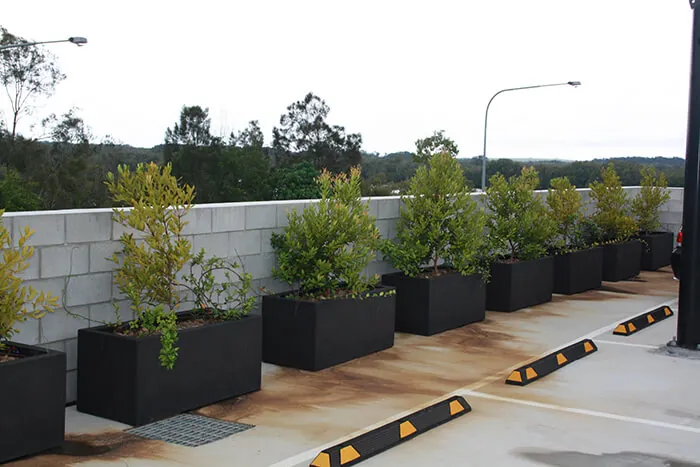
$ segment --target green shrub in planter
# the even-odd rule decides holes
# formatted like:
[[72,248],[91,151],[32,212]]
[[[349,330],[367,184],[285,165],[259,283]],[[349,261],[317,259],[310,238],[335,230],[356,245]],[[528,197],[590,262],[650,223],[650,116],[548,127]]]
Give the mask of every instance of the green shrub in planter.
[[601,231],[599,240],[604,246],[603,279],[607,281],[617,281],[637,276],[641,268],[642,243],[638,240],[631,240],[637,231],[637,224],[629,213],[630,205],[628,198],[612,163],[606,167],[602,167],[602,181],[596,181],[590,184],[591,196],[595,203],[595,211],[592,218]]
[[492,177],[485,196],[486,206],[490,213],[488,224],[492,240],[501,259],[491,265],[491,280],[487,289],[487,309],[497,311],[512,311],[550,301],[552,297],[553,258],[547,256],[547,250],[556,232],[555,223],[547,213],[543,200],[534,191],[539,183],[539,177],[534,168],[523,168],[520,175],[506,179],[501,173]]
[[37,319],[54,310],[58,303],[58,298],[50,293],[41,292],[23,283],[21,275],[29,266],[35,250],[26,243],[34,233],[27,227],[20,231],[17,246],[13,246],[9,232],[1,221],[4,211],[0,209],[0,412],[2,419],[0,426],[0,464],[10,460],[60,446],[64,440],[65,410],[66,357],[64,353],[12,342],[11,338],[17,332],[16,325],[29,319]]
[[[180,186],[169,165],[139,164],[133,172],[126,166],[120,166],[117,175],[109,174],[106,185],[116,204],[131,209],[114,208],[114,219],[126,228],[120,238],[121,250],[110,259],[116,264],[114,277],[119,290],[129,300],[134,319],[123,324],[117,316],[118,323],[78,330],[78,410],[131,425],[139,425],[260,389],[262,322],[259,316],[249,315],[256,299],[250,294],[252,275],[238,272],[239,265],[217,257],[206,258],[204,249],[194,256],[191,243],[183,234],[194,197],[194,187]],[[185,297],[187,290],[193,296],[192,301]],[[183,269],[188,263],[190,267],[189,273]],[[216,277],[226,278],[219,284]],[[134,231],[140,233],[141,238],[136,238]],[[182,310],[190,301],[192,306]]]
[[591,234],[592,222],[584,216],[581,195],[566,177],[551,179],[551,186],[547,195],[548,214],[556,225],[557,233],[552,244],[551,250],[555,257],[554,262],[554,292],[562,294],[573,294],[600,287],[602,283],[602,272],[603,252],[601,248],[596,248],[595,240]]
[[420,166],[411,181],[407,195],[402,197],[403,207],[397,224],[397,240],[384,240],[382,247],[385,257],[401,272],[382,276],[382,283],[397,287],[397,303],[396,314],[397,330],[427,335],[483,320],[485,315],[485,290],[482,277],[488,275],[488,266],[482,261],[487,243],[485,233],[486,216],[471,196],[460,165],[448,152],[442,152],[429,157],[427,165]]
[[376,256],[380,241],[380,235],[373,216],[369,215],[369,204],[361,199],[361,170],[357,167],[351,169],[349,176],[345,174],[334,175],[324,170],[317,180],[322,198],[308,207],[300,214],[294,211],[288,214],[289,223],[283,233],[273,235],[271,242],[276,255],[277,265],[273,271],[273,276],[291,285],[292,291],[263,297],[263,359],[267,362],[315,371],[393,346],[394,338],[394,288],[377,286],[378,276],[368,277],[362,272]]
[[637,223],[639,238],[643,242],[642,261],[642,270],[655,270],[669,265],[673,246],[673,233],[659,231],[661,227],[659,209],[671,199],[666,178],[663,173],[657,174],[653,166],[641,167],[641,191],[632,199],[631,210]]

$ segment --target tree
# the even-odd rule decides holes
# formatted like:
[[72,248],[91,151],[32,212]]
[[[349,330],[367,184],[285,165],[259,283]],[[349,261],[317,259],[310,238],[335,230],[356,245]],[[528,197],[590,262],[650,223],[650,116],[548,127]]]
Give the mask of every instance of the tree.
[[305,161],[291,167],[278,167],[273,170],[270,177],[271,197],[276,200],[307,199],[316,199],[320,197],[320,192],[316,180],[319,174],[312,164]]
[[659,209],[670,199],[670,193],[667,189],[668,185],[665,175],[661,173],[657,176],[656,170],[650,166],[643,166],[640,170],[642,179],[640,192],[632,199],[631,210],[635,217],[640,232],[645,233],[651,233],[656,231],[661,226]]
[[9,212],[18,211],[30,211],[39,209],[41,205],[41,199],[30,189],[32,188],[14,168],[8,167],[0,167],[0,210],[4,210]]
[[312,93],[308,93],[303,100],[294,103],[287,107],[287,113],[280,117],[280,126],[273,129],[273,147],[275,151],[291,160],[295,155],[297,159],[307,160],[313,163],[317,170],[327,169],[336,172],[346,172],[352,166],[359,164],[362,158],[361,150],[362,138],[360,134],[355,133],[346,135],[344,127],[336,125],[331,126],[325,121],[330,109],[322,99]]
[[591,192],[591,197],[595,202],[596,210],[593,216],[593,220],[600,229],[603,242],[624,242],[633,236],[636,232],[636,224],[633,218],[629,214],[629,200],[613,164],[611,162],[607,167],[603,167],[601,173],[602,182],[595,181],[589,185]]
[[181,110],[179,122],[174,124],[173,129],[168,128],[166,131],[165,141],[166,145],[204,146],[210,144],[214,138],[210,133],[211,121],[209,114],[209,109],[198,106],[183,106]]
[[[32,100],[42,95],[47,97],[53,94],[56,87],[65,77],[55,63],[55,57],[41,48],[36,46],[30,47],[20,47],[0,51],[0,81],[5,88],[9,100],[12,117],[10,128],[12,139],[16,138],[18,121],[23,113],[30,113]],[[7,29],[0,27],[0,45],[28,42],[22,38],[11,34]]]
[[414,160],[418,163],[426,163],[434,155],[442,153],[446,153],[456,158],[459,152],[458,147],[454,141],[451,138],[444,136],[444,130],[435,131],[432,136],[416,140],[416,153],[414,156]]
[[257,120],[249,121],[249,127],[237,134],[232,133],[230,139],[233,146],[262,148],[264,145],[264,136]]

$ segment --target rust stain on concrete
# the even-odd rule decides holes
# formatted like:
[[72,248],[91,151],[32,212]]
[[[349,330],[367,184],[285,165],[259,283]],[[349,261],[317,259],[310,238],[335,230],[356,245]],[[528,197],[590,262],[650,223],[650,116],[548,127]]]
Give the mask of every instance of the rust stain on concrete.
[[46,452],[42,454],[6,464],[9,467],[68,467],[92,460],[112,461],[133,458],[159,460],[169,459],[165,454],[167,443],[146,439],[120,431],[90,434],[76,435],[67,434],[63,446]]

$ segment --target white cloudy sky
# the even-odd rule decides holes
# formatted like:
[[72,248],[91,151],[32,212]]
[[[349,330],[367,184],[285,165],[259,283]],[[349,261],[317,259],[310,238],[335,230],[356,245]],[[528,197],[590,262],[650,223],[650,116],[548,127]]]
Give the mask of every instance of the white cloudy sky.
[[[287,106],[311,91],[325,99],[332,109],[328,120],[363,135],[365,150],[381,153],[414,149],[414,140],[442,128],[458,142],[463,157],[482,154],[483,116],[488,99],[501,88],[576,80],[584,82],[581,88],[562,87],[507,93],[494,100],[490,119],[488,157],[589,159],[599,157],[636,156],[684,156],[689,74],[692,13],[687,0],[293,0],[169,0],[72,1],[38,0],[27,2],[3,0],[0,23],[18,36],[40,40],[86,35],[90,43],[81,49],[67,43],[50,46],[68,77],[52,99],[42,103],[36,116],[77,106],[96,135],[111,134],[124,143],[148,147],[162,142],[165,129],[176,121],[182,104],[209,106],[215,132],[242,128],[248,120],[259,119],[269,141],[272,129]],[[24,118],[25,132],[32,118]]]

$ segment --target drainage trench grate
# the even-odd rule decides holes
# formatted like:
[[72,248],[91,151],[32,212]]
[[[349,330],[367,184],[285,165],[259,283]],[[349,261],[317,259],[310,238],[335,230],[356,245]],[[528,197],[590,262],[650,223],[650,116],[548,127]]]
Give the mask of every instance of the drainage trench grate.
[[126,432],[150,439],[163,441],[189,447],[195,447],[211,443],[250,429],[255,426],[219,420],[208,417],[191,414],[182,414],[170,418],[127,430]]

